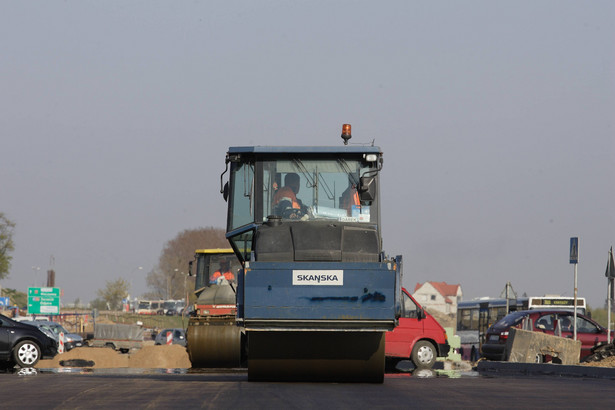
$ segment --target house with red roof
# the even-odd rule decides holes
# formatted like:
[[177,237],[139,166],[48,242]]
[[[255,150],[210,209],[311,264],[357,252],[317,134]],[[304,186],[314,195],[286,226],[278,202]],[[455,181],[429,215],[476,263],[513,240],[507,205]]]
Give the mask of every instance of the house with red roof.
[[412,295],[421,305],[429,310],[436,310],[446,314],[455,314],[457,310],[457,305],[462,299],[463,293],[459,284],[448,284],[445,282],[438,282],[430,281],[422,284],[417,282],[416,286]]

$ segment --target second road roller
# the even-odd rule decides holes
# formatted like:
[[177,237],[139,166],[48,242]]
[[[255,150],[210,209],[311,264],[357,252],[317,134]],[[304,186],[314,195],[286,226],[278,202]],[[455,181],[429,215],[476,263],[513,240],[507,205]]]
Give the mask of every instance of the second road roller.
[[187,331],[187,348],[193,368],[203,367],[226,368],[239,367],[245,359],[244,342],[244,331],[236,325],[236,277],[241,267],[232,249],[202,249],[195,252],[196,270],[191,261],[189,270],[190,274],[195,276],[195,294],[197,299],[194,305],[194,310],[189,319]]

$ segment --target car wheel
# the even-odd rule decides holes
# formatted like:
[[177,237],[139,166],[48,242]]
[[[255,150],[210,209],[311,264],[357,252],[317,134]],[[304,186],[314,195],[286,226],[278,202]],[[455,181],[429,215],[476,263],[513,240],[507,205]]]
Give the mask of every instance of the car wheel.
[[436,351],[434,345],[427,341],[423,340],[416,343],[414,347],[411,355],[411,359],[415,366],[419,369],[428,369],[432,368],[435,362],[436,358]]
[[23,368],[28,367],[32,367],[40,360],[41,352],[39,346],[34,342],[27,340],[18,343],[15,347],[13,353],[14,359],[17,365]]

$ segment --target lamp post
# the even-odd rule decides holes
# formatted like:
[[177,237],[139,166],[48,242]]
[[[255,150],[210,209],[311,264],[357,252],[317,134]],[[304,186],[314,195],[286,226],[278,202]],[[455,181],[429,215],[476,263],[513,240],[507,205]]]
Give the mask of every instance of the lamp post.
[[129,288],[132,293],[132,278],[134,274],[137,270],[143,270],[143,267],[141,266],[137,266],[139,267],[134,268],[131,272],[129,276]]
[[176,267],[171,275],[168,275],[167,278],[167,295],[166,299],[169,300],[170,300],[170,280],[172,276],[180,270],[177,268]]
[[185,300],[187,304],[187,280],[188,274],[182,271],[183,272],[179,272],[184,276],[183,294],[182,298],[186,298]]

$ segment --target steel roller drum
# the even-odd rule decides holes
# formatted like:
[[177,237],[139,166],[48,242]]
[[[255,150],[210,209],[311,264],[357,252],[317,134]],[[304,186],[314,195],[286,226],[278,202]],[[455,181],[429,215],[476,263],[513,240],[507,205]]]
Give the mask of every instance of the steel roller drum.
[[382,383],[384,378],[385,362],[385,339],[384,332],[306,331],[250,331],[248,335],[248,377],[250,381],[309,381]]
[[232,322],[226,321],[219,322],[213,321],[200,321],[191,319],[187,331],[187,348],[193,368],[198,367],[239,367],[241,363],[241,329],[235,325],[234,319]]

